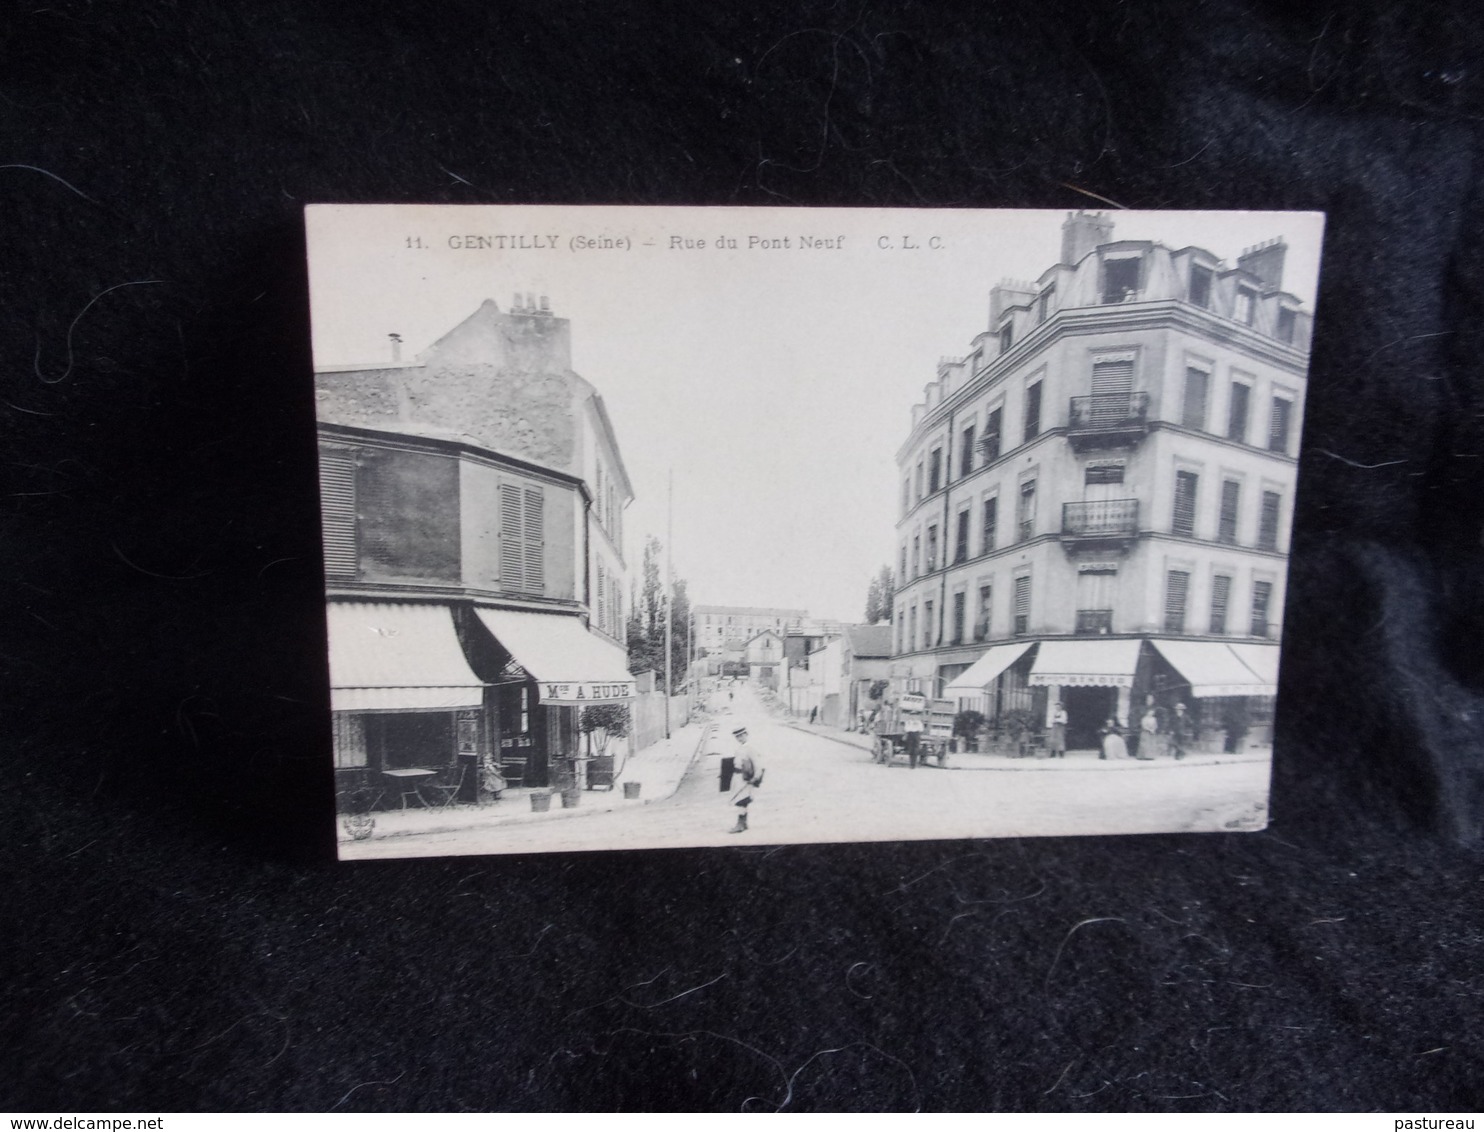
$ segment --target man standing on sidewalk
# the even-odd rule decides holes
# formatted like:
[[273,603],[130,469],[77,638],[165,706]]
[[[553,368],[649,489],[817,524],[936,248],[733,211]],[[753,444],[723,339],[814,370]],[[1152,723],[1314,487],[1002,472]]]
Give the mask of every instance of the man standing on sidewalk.
[[748,745],[748,732],[746,726],[739,726],[732,731],[738,745],[733,756],[734,772],[742,777],[742,784],[732,796],[731,802],[738,810],[735,826],[727,832],[734,833],[746,832],[748,828],[748,810],[754,799],[754,791],[760,786],[763,776],[763,768],[759,757]]

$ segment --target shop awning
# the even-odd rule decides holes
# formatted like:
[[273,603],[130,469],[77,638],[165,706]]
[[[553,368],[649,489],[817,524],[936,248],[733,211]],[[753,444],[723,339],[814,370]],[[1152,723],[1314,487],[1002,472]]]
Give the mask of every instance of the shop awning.
[[469,667],[455,634],[451,612],[446,606],[385,603],[331,602],[327,607],[332,711],[433,711],[480,707],[484,686]]
[[1250,693],[1256,695],[1276,695],[1278,683],[1280,648],[1277,644],[1251,643],[1231,643],[1228,647],[1258,676],[1261,686],[1261,690]]
[[949,683],[944,690],[946,695],[983,695],[990,684],[1024,655],[1036,642],[1019,642],[991,647],[970,667]]
[[1223,642],[1155,639],[1150,642],[1190,684],[1192,697],[1201,698],[1274,694],[1274,684],[1244,662],[1234,647]]
[[1034,686],[1081,686],[1132,687],[1142,641],[1138,640],[1123,640],[1090,639],[1042,642],[1030,674],[1029,683]]
[[477,616],[496,639],[537,682],[541,703],[590,703],[628,700],[635,695],[635,680],[628,672],[625,652],[590,633],[575,616],[476,607]]

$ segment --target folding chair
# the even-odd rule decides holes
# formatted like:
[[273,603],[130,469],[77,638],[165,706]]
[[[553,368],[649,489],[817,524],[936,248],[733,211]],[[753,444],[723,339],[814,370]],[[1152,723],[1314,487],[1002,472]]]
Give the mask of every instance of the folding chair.
[[423,784],[423,788],[434,793],[434,801],[438,808],[445,808],[453,804],[457,799],[462,788],[467,770],[466,766],[461,763],[459,767],[457,776],[452,783],[431,781]]

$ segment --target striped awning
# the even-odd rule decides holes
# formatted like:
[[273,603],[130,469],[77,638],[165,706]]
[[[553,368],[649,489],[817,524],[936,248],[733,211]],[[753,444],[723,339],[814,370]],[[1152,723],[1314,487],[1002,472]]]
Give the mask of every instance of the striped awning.
[[1083,686],[1132,687],[1142,641],[1136,639],[1089,639],[1042,642],[1031,670],[1028,683],[1033,686]]
[[1019,642],[1011,644],[999,645],[989,648],[975,663],[949,683],[944,690],[946,695],[983,695],[990,684],[1015,663],[1033,646],[1035,642]]
[[1151,643],[1190,684],[1190,694],[1196,698],[1204,698],[1276,694],[1275,681],[1266,679],[1245,662],[1232,646],[1224,642],[1152,639]]
[[628,700],[635,695],[635,681],[628,671],[626,652],[589,632],[576,616],[569,615],[476,607],[475,614],[505,650],[536,680],[541,703],[587,704]]
[[441,605],[349,602],[334,602],[327,606],[332,711],[445,711],[481,706],[484,685],[473,673],[456,638],[450,608]]

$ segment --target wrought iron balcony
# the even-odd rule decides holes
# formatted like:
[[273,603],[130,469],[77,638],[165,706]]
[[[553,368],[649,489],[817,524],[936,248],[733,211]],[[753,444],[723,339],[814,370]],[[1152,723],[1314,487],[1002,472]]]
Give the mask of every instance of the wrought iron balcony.
[[1143,391],[1073,397],[1070,401],[1068,423],[1068,439],[1077,451],[1102,447],[1130,446],[1138,443],[1148,430],[1149,395]]
[[1061,539],[1068,550],[1122,550],[1137,536],[1139,527],[1139,500],[1130,498],[1121,499],[1076,501],[1063,504]]
[[1109,609],[1080,610],[1076,611],[1075,631],[1076,635],[1104,635],[1112,632],[1113,611]]

